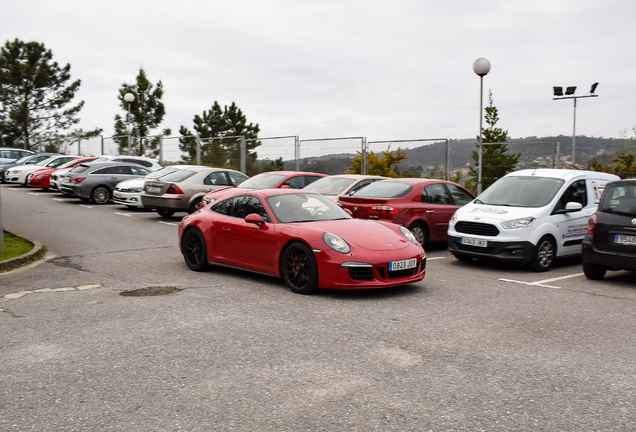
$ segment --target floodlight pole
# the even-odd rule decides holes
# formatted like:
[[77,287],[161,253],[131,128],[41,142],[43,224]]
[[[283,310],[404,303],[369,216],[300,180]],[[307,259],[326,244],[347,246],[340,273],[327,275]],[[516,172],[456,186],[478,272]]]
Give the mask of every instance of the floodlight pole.
[[127,118],[128,128],[128,156],[132,155],[132,140],[131,133],[130,112],[130,103],[134,101],[135,100],[135,96],[131,93],[126,93],[124,96],[124,101],[127,102],[128,114]]
[[[576,154],[576,117],[577,99],[582,98],[594,97],[598,97],[598,95],[592,93],[595,91],[597,84],[593,85],[590,94],[580,96],[568,95],[567,92],[565,96],[557,96],[557,94],[562,94],[562,87],[555,87],[555,95],[552,100],[573,99],[573,124],[572,147],[572,165],[574,166],[576,162],[575,158]],[[568,88],[568,93],[574,93],[576,87],[572,87],[574,90],[570,91],[570,88]],[[556,92],[558,88],[559,93]]]
[[483,116],[482,117],[483,109],[483,77],[490,71],[490,62],[484,58],[479,58],[474,62],[473,67],[474,72],[480,77],[480,109],[479,114],[480,122],[478,152],[478,174],[477,195],[481,194],[482,190],[482,146]]

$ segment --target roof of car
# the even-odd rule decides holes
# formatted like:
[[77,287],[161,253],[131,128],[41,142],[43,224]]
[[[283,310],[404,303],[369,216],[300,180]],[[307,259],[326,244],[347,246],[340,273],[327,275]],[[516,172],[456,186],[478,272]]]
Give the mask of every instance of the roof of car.
[[594,171],[569,169],[552,169],[541,168],[537,169],[528,169],[516,171],[508,174],[505,176],[532,176],[553,178],[564,179],[564,180],[579,176],[586,175],[610,181],[619,179],[619,177],[613,174]]
[[443,180],[438,179],[422,178],[386,178],[381,182],[386,182],[390,181],[397,182],[412,184],[412,185],[424,183],[442,183],[455,184],[454,182]]
[[267,172],[263,172],[256,175],[275,174],[288,176],[295,175],[311,175],[324,176],[328,176],[325,174],[311,172],[295,171],[269,171]]
[[82,163],[76,166],[82,166],[90,168],[92,170],[99,168],[107,167],[112,166],[133,166],[141,168],[147,169],[147,167],[137,164],[130,162],[106,162],[92,163],[88,162]]

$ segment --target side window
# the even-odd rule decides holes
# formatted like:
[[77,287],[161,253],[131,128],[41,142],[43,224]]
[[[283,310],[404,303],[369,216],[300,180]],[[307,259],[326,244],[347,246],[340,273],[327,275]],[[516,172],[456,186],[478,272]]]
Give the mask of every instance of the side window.
[[302,186],[300,187],[302,188],[318,180],[323,177],[317,176],[304,176],[304,178],[305,184]]
[[450,192],[452,197],[455,204],[456,205],[462,206],[470,202],[474,199],[470,194],[463,189],[454,185],[448,184],[446,185]]
[[229,185],[226,177],[225,172],[214,171],[216,172],[211,172],[204,180],[204,184],[207,185]]
[[96,175],[115,174],[113,167],[106,167],[108,168],[104,168],[93,171],[91,174]]
[[296,176],[289,179],[283,183],[283,186],[286,185],[293,189],[299,189],[304,188],[305,184],[303,176]]
[[566,204],[569,202],[576,202],[581,203],[583,207],[586,207],[588,202],[586,182],[585,180],[578,180],[569,186],[563,194],[559,200],[556,206],[555,210],[565,209]]
[[133,175],[143,176],[148,175],[151,171],[142,167],[135,166],[131,166],[130,168],[132,172]]
[[450,201],[443,184],[439,183],[434,184],[430,184],[424,187],[422,198],[422,202],[426,204],[435,204],[444,205],[450,204]]
[[230,215],[233,207],[234,202],[237,198],[229,198],[224,200],[223,200],[216,203],[211,207],[211,210],[217,213],[224,215]]
[[117,167],[112,167],[116,169],[116,170],[115,174],[122,175],[131,175],[132,173],[132,171],[131,166],[119,166]]
[[231,180],[232,184],[232,185],[236,185],[242,182],[248,178],[249,177],[244,174],[236,172],[228,172],[228,174]]
[[254,213],[258,214],[262,217],[265,222],[270,222],[269,216],[268,216],[266,211],[259,199],[253,196],[246,195],[244,196],[236,197],[234,203],[230,216],[231,216],[243,219],[248,215]]

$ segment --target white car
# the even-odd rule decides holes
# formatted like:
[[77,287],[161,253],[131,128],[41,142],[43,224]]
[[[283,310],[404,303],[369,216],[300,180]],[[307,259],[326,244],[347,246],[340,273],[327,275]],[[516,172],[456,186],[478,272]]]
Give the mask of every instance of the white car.
[[45,168],[55,168],[64,164],[72,160],[81,157],[79,156],[56,155],[42,161],[35,165],[21,165],[13,167],[7,170],[5,174],[5,182],[10,183],[16,183],[26,187],[27,180],[27,176],[34,171]]
[[476,258],[529,264],[533,271],[546,271],[550,269],[555,258],[581,254],[583,239],[586,233],[588,220],[595,212],[606,184],[620,178],[616,175],[592,171],[559,169],[528,169],[511,173],[501,178],[475,199],[457,210],[450,220],[448,231],[448,249],[457,259],[464,261]]
[[143,208],[144,206],[141,201],[141,194],[143,191],[147,179],[158,179],[177,170],[189,167],[193,167],[195,165],[176,165],[172,166],[168,166],[153,172],[142,178],[137,178],[123,181],[117,184],[113,193],[113,203],[124,205],[130,208]]
[[387,177],[371,175],[345,174],[333,175],[321,178],[304,187],[303,189],[317,192],[322,194],[334,202],[338,201],[339,196],[348,195],[353,195],[357,192],[373,182],[387,179]]
[[115,155],[102,155],[90,163],[112,162],[116,162],[135,163],[145,167],[152,171],[156,171],[164,167],[157,161],[159,160],[141,156]]

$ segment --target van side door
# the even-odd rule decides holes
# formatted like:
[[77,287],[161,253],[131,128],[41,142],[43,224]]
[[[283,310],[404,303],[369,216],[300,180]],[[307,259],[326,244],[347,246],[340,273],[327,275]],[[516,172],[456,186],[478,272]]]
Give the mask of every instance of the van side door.
[[[587,181],[584,179],[574,181],[570,186],[568,186],[557,202],[552,212],[552,217],[558,230],[559,238],[557,238],[557,255],[562,256],[580,254],[582,242],[587,229],[587,223],[589,218],[595,211],[596,205],[589,195]],[[564,212],[568,202],[574,202],[579,203],[583,206],[581,210],[570,212]]]

